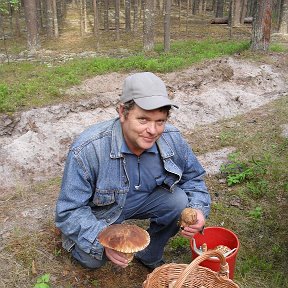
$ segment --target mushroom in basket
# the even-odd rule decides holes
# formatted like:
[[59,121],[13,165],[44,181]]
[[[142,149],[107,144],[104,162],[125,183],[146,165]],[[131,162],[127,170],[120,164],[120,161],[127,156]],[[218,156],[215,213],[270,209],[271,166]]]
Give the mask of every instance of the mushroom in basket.
[[130,224],[114,224],[109,226],[100,232],[98,236],[98,240],[103,246],[126,254],[127,259],[131,262],[135,253],[142,250],[147,247],[150,242],[150,237],[147,231],[141,228],[136,225]]

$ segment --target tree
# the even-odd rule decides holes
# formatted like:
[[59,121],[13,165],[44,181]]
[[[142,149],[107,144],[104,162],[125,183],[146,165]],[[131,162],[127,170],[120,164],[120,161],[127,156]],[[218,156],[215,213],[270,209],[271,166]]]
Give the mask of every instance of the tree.
[[253,20],[252,27],[252,37],[251,50],[254,51],[263,50],[261,51],[266,51],[269,49],[271,30],[271,22],[272,8],[271,1],[273,0],[256,0],[254,6]]
[[154,0],[144,0],[144,8],[143,27],[143,45],[144,51],[152,51],[154,48]]
[[138,14],[139,5],[138,0],[134,0],[134,11],[133,26],[133,32],[136,33],[138,32],[139,18],[139,12]]
[[247,14],[248,8],[248,0],[242,0],[242,7],[241,12],[240,23],[242,26],[245,22],[245,18]]
[[109,0],[104,0],[104,29],[106,32],[109,31]]
[[280,17],[278,32],[282,34],[288,34],[288,0],[282,0],[281,4]]
[[241,0],[233,0],[233,6],[232,4],[233,9],[231,15],[232,15],[231,24],[234,27],[240,26],[241,20]]
[[[190,10],[190,0],[187,0],[186,7],[186,34],[188,34],[188,28],[189,20],[189,16],[191,11]],[[170,10],[170,15],[171,13],[171,8]]]
[[224,4],[224,0],[217,0],[216,5],[216,18],[222,18],[224,14],[223,13]]
[[173,0],[166,0],[164,4],[164,51],[167,52],[170,50],[170,37],[171,19],[171,1]]
[[24,0],[24,6],[25,18],[27,30],[27,43],[28,49],[31,53],[35,53],[36,51],[40,46],[40,41],[37,23],[37,13],[36,0]]
[[130,17],[131,11],[131,4],[130,0],[125,0],[125,30],[126,32],[130,32],[131,30],[131,15]]
[[96,39],[96,51],[99,47],[99,18],[98,7],[97,0],[93,0],[93,5],[94,19],[93,17],[94,21],[94,28],[93,32]]
[[115,0],[115,26],[116,36],[116,40],[119,40],[120,38],[120,0]]
[[54,33],[54,37],[57,38],[59,37],[58,19],[57,14],[57,5],[56,0],[52,0],[53,14],[53,19]]
[[88,32],[88,28],[87,21],[88,23],[87,16],[87,9],[86,0],[82,0],[83,2],[83,6],[82,4],[83,8],[84,24],[84,32],[86,33]]
[[47,13],[46,20],[46,27],[47,35],[50,39],[51,38],[54,36],[53,31],[53,9],[52,0],[47,0],[46,3],[46,15]]

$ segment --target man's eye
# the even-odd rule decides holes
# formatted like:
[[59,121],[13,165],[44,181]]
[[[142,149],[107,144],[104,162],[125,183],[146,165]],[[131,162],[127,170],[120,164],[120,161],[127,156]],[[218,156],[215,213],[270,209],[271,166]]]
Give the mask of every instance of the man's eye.
[[143,118],[139,118],[138,121],[139,119],[140,124],[146,124],[147,123],[147,119]]
[[161,126],[165,124],[166,121],[164,120],[158,120],[157,123],[157,125]]

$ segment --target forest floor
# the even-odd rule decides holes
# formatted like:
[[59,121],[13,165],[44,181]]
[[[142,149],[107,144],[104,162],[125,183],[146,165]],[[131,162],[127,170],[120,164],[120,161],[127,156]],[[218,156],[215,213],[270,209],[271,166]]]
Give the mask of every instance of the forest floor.
[[[120,269],[109,263],[100,269],[95,271],[83,268],[71,260],[71,256],[62,249],[59,232],[54,228],[54,211],[66,156],[69,146],[78,134],[93,123],[108,119],[117,115],[115,108],[121,91],[123,80],[128,74],[120,73],[111,73],[88,79],[81,84],[66,91],[68,95],[85,95],[77,101],[18,112],[13,115],[3,114],[0,120],[0,169],[1,176],[0,213],[0,287],[32,287],[38,276],[49,272],[52,287],[63,287],[140,288],[149,271],[134,260],[126,269]],[[158,74],[165,82],[175,103],[179,105],[180,109],[172,111],[170,122],[176,125],[182,131],[207,172],[207,183],[213,199],[215,191],[212,184],[220,170],[221,164],[226,162],[229,154],[234,151],[235,147],[222,146],[221,141],[224,136],[220,131],[224,127],[232,132],[237,131],[240,121],[247,131],[258,129],[267,125],[266,119],[273,118],[273,113],[277,113],[274,102],[288,97],[288,53],[270,53],[260,59],[253,60],[237,55],[206,61],[184,70],[166,74]],[[165,255],[167,262],[190,263],[190,248],[180,247],[176,249],[167,248]],[[281,130],[281,137],[288,138],[288,120],[275,129]],[[240,284],[242,279],[236,277],[236,281]]]
[[[149,272],[135,261],[126,270],[118,269],[109,263],[98,271],[91,271],[83,268],[71,261],[70,256],[61,249],[59,235],[53,224],[55,202],[59,191],[59,182],[69,145],[80,132],[93,123],[116,116],[115,106],[121,90],[121,86],[126,74],[111,73],[85,80],[81,85],[72,88],[66,92],[90,95],[89,100],[61,104],[43,108],[37,108],[19,113],[15,124],[8,134],[1,136],[0,140],[1,160],[1,223],[0,227],[1,243],[0,257],[2,263],[0,271],[0,282],[6,287],[30,287],[27,283],[27,278],[46,272],[51,273],[55,287],[67,287],[67,283],[72,287],[95,287],[95,283],[100,287],[140,287]],[[160,75],[166,83],[170,90],[175,103],[181,108],[172,112],[170,121],[181,129],[210,176],[220,173],[220,165],[227,160],[227,155],[233,151],[235,147],[223,147],[216,145],[222,120],[226,120],[224,125],[234,130],[238,124],[232,119],[239,114],[246,119],[247,129],[253,129],[252,125],[265,125],[265,117],[270,103],[279,98],[288,96],[288,79],[287,54],[269,54],[269,63],[252,62],[235,56],[208,61],[182,71]],[[181,253],[187,254],[186,250],[169,253],[169,261],[182,263]],[[283,137],[288,137],[288,122],[282,126]],[[29,261],[29,265],[20,261]]]

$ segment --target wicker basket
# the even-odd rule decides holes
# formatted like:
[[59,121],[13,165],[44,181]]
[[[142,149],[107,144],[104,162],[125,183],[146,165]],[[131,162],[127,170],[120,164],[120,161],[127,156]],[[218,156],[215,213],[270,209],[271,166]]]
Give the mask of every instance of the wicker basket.
[[[209,250],[196,258],[189,264],[178,264],[174,263],[168,264],[163,265],[157,268],[151,273],[147,277],[143,284],[143,288],[213,288],[238,288],[240,287],[229,278],[229,267],[222,253],[217,251]],[[220,271],[218,272],[213,271],[210,269],[199,265],[201,262],[213,256],[219,257],[220,263]]]

